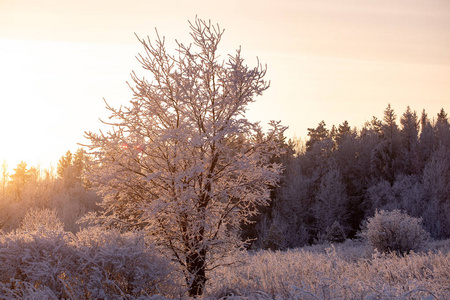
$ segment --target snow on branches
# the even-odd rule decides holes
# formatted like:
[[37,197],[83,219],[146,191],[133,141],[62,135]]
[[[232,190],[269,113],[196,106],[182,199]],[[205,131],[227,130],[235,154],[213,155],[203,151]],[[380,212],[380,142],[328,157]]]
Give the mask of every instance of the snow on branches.
[[185,273],[190,296],[202,294],[206,278],[205,271],[216,266],[217,260],[244,243],[238,237],[238,228],[257,212],[256,206],[267,205],[270,197],[269,188],[277,184],[282,166],[271,162],[271,158],[280,154],[282,148],[277,146],[286,128],[275,122],[271,123],[272,129],[264,134],[258,123],[252,123],[245,118],[245,112],[248,104],[254,101],[254,97],[263,93],[270,86],[264,79],[266,71],[259,62],[255,68],[250,68],[245,65],[239,50],[225,62],[218,59],[217,48],[224,31],[217,26],[197,18],[190,26],[193,44],[185,45],[178,42],[177,55],[172,55],[167,52],[163,38],[158,37],[153,44],[149,39],[139,39],[146,52],[137,58],[152,79],[139,78],[133,71],[132,101],[129,106],[117,109],[107,106],[111,114],[111,131],[107,133],[85,133],[90,142],[89,148],[96,158],[91,180],[98,185],[104,197],[102,205],[104,209],[100,215],[91,215],[91,220],[123,228],[138,228],[147,230],[159,245],[164,247],[181,266]]

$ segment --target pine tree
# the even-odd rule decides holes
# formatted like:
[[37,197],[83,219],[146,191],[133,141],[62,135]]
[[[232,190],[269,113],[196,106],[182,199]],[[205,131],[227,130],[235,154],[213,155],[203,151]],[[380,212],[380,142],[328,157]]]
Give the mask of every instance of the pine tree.
[[86,178],[83,173],[87,167],[88,157],[83,149],[79,148],[73,155],[70,151],[67,151],[65,155],[61,157],[58,163],[57,170],[57,174],[60,179],[62,179],[63,183],[66,188],[72,188],[78,185],[86,187],[90,186],[89,182]]
[[419,141],[420,168],[422,171],[427,161],[430,159],[432,154],[436,147],[436,139],[433,127],[424,109],[421,116],[421,129]]
[[85,173],[86,172],[88,172],[89,161],[89,157],[86,154],[85,150],[81,148],[75,152],[73,159],[73,163],[72,164],[75,181],[80,184],[87,188],[91,186],[91,185]]
[[322,178],[319,189],[316,195],[316,202],[314,208],[315,217],[317,221],[317,227],[319,231],[325,233],[327,229],[331,227],[334,222],[337,221],[343,225],[347,220],[347,208],[348,198],[346,192],[346,188],[340,171],[334,167],[331,167],[327,173]]
[[402,156],[402,169],[403,173],[408,174],[418,174],[420,170],[418,146],[419,121],[416,112],[411,110],[409,105],[400,120],[402,127],[400,131],[400,137]]
[[9,175],[8,170],[8,165],[5,160],[4,160],[1,167],[1,174],[2,190],[2,194],[4,195],[6,191],[6,187],[8,180]]
[[389,104],[385,110],[381,129],[382,133],[382,140],[372,152],[372,168],[377,176],[382,176],[386,180],[393,184],[398,167],[399,162],[398,159],[399,154],[398,137],[398,127],[396,123],[396,116],[394,111]]
[[383,121],[381,129],[384,137],[385,139],[390,141],[394,140],[397,136],[398,131],[398,127],[396,123],[396,119],[397,117],[393,109],[392,109],[390,104],[388,104],[388,105],[384,112]]
[[437,115],[437,123],[443,124],[447,124],[448,126],[448,121],[447,114],[444,109],[445,108],[441,108],[440,112]]
[[437,142],[438,142],[438,146],[450,147],[450,125],[448,121],[447,114],[444,110],[443,107],[437,117],[437,121],[435,127]]
[[61,157],[58,163],[57,170],[57,174],[59,178],[64,178],[69,175],[68,174],[69,169],[72,164],[72,153],[69,151],[67,151],[65,155]]
[[441,145],[433,154],[423,170],[422,180],[426,195],[427,204],[424,213],[425,225],[432,235],[436,238],[442,239],[450,237],[450,148],[443,145]]
[[27,163],[22,161],[17,166],[14,170],[14,172],[11,176],[11,181],[10,183],[13,188],[14,196],[15,194],[16,199],[20,199],[21,197],[21,193],[26,184],[28,183],[31,177],[30,172],[27,168]]
[[306,143],[306,150],[312,150],[313,147],[315,143],[322,141],[329,137],[330,132],[327,128],[326,130],[326,125],[324,121],[321,121],[316,128],[308,128],[308,133],[309,139]]

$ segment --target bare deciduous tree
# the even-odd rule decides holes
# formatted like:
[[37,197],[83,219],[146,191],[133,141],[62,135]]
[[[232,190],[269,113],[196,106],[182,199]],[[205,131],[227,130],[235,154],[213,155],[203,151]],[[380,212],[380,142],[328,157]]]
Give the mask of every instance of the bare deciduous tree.
[[266,72],[259,63],[256,68],[249,68],[244,64],[239,50],[225,62],[218,59],[217,48],[223,34],[218,25],[196,19],[190,26],[193,45],[187,45],[177,42],[177,55],[172,55],[167,52],[163,38],[157,38],[154,44],[149,40],[140,39],[146,54],[137,56],[143,68],[149,72],[151,82],[132,73],[134,97],[129,106],[117,109],[107,106],[111,113],[111,132],[85,133],[90,142],[90,151],[95,157],[91,180],[98,185],[104,196],[102,214],[91,215],[91,219],[110,226],[145,229],[181,266],[185,275],[190,296],[202,295],[207,277],[206,272],[219,264],[221,259],[232,249],[243,245],[238,234],[239,227],[257,213],[255,207],[267,204],[270,198],[269,187],[277,184],[281,168],[279,164],[271,163],[270,158],[281,153],[278,145],[285,128],[276,122],[271,122],[271,129],[265,134],[257,123],[253,123],[244,118],[248,104],[254,102],[254,97],[263,93],[270,86],[264,79]]

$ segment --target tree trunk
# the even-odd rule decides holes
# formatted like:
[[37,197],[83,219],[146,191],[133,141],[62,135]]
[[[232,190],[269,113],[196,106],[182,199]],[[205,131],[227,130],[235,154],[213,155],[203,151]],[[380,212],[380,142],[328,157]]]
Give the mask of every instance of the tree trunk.
[[188,275],[186,276],[186,280],[188,287],[188,292],[190,297],[195,297],[200,296],[203,294],[206,281],[207,280],[205,270],[206,272],[206,251],[200,250],[199,252],[195,251],[187,255],[186,259]]

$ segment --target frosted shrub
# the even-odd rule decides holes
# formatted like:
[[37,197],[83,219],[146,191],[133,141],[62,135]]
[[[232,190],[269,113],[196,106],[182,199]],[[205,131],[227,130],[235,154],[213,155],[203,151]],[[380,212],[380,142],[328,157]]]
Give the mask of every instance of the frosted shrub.
[[36,231],[44,229],[54,231],[63,231],[64,226],[57,216],[56,211],[45,208],[31,208],[26,214],[23,220],[19,229],[22,231]]
[[73,248],[69,246],[69,241],[73,236],[62,231],[52,231],[44,229],[35,231],[19,231],[11,233],[7,235],[0,236],[0,295],[11,295],[9,299],[29,297],[33,299],[38,299],[38,295],[45,295],[50,296],[43,298],[54,299],[68,298],[71,294],[67,279],[75,275],[77,263],[77,256]]
[[136,296],[153,294],[161,292],[165,289],[174,289],[170,285],[168,277],[173,270],[169,260],[157,254],[155,250],[146,245],[144,233],[138,232],[130,232],[122,234],[117,230],[106,230],[94,227],[85,229],[77,233],[76,246],[83,260],[82,265],[85,274],[90,274],[83,279],[86,287],[93,298],[107,298],[117,295],[131,295]]
[[160,256],[146,243],[143,235],[139,233],[130,233],[122,234],[114,230],[85,229],[76,236],[70,233],[59,230],[50,230],[44,227],[34,231],[20,230],[6,234],[0,234],[0,299],[133,299],[158,294],[172,294],[176,290],[168,279],[172,270],[170,262],[166,259]]
[[388,211],[381,210],[376,212],[374,217],[368,219],[367,228],[363,231],[362,235],[367,238],[370,244],[379,251],[384,253],[391,252],[402,253],[400,254],[408,253],[413,250],[418,250],[426,243],[429,238],[429,234],[421,227],[421,219],[412,217],[398,210]]
[[52,290],[47,287],[36,287],[32,284],[28,282],[17,280],[13,280],[9,283],[5,284],[0,281],[0,299],[38,299],[55,300],[59,299]]

